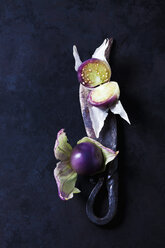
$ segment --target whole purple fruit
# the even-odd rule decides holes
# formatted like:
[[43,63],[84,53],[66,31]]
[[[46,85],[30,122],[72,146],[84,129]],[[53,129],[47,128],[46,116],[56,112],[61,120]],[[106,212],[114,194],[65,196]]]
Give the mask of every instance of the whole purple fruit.
[[89,142],[85,142],[77,145],[73,148],[71,155],[71,160],[70,160],[72,168],[79,174],[84,175],[92,175],[99,171],[103,168],[103,160],[104,162],[103,155],[101,149],[96,146],[95,144]]

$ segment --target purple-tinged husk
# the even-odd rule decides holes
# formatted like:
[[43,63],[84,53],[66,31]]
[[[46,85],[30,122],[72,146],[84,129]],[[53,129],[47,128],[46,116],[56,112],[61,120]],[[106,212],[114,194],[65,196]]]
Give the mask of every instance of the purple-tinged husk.
[[72,149],[71,145],[68,142],[68,140],[65,132],[64,129],[62,129],[57,133],[57,137],[54,148],[54,154],[56,158],[57,159],[63,161],[67,161],[69,160]]
[[72,168],[70,164],[70,157],[72,150],[72,148],[68,141],[67,137],[64,131],[64,129],[61,129],[58,133],[54,148],[54,154],[56,158],[57,159],[61,161],[57,163],[55,170],[54,168],[54,176],[57,184],[59,197],[63,200],[67,200],[72,198],[74,193],[78,193],[81,191],[75,187],[76,182],[77,178],[77,174]]
[[54,176],[57,184],[59,197],[63,200],[67,200],[72,198],[74,193],[79,193],[80,191],[79,189],[75,187],[75,184],[77,180],[77,173],[73,170],[68,161],[62,161],[58,162],[55,169],[54,170]]

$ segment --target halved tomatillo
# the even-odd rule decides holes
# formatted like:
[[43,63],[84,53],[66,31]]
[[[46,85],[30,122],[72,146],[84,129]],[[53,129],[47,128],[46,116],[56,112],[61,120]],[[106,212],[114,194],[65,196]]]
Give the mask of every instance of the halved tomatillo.
[[97,87],[91,91],[90,92],[88,98],[89,103],[94,106],[97,106],[104,107],[113,105],[118,99],[120,95],[120,90],[117,82],[111,81]]
[[101,60],[93,58],[91,59],[89,59],[82,63],[78,69],[78,79],[80,83],[87,87],[93,88],[110,80],[111,74],[111,70],[109,64],[102,60]]

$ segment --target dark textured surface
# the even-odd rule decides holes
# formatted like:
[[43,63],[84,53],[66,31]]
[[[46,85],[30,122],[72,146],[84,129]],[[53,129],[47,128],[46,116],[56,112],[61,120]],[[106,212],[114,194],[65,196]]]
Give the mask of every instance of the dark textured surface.
[[[165,202],[164,127],[165,121],[164,109],[165,51],[165,35],[164,31],[165,15],[164,1],[158,0],[122,1],[94,0],[79,1],[74,0],[48,1],[38,0],[18,1],[0,0],[0,7],[0,247],[5,248],[80,248],[93,247],[102,248],[165,248]],[[111,53],[112,79],[118,81],[121,89],[121,100],[129,115],[132,127],[118,118],[120,154],[119,160],[120,192],[120,201],[118,218],[114,226],[103,228],[95,226],[88,221],[85,212],[85,193],[87,186],[83,184],[84,180],[79,179],[78,186],[83,192],[68,202],[62,202],[57,195],[57,189],[53,176],[55,161],[53,154],[53,149],[56,133],[64,126],[72,144],[85,135],[79,104],[78,85],[76,75],[73,68],[72,45],[77,44],[82,59],[87,59],[104,38],[113,36],[116,40]]]

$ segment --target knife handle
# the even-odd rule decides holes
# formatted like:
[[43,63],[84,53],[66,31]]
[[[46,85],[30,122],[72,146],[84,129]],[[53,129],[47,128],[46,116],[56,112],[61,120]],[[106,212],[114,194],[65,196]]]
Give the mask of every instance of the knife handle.
[[117,159],[115,159],[114,164],[114,170],[109,171],[109,172],[106,179],[106,185],[108,193],[108,209],[107,214],[103,217],[97,217],[94,212],[94,205],[96,197],[100,190],[102,186],[105,179],[104,177],[99,178],[97,183],[90,194],[86,205],[86,211],[87,215],[91,222],[98,225],[105,225],[109,223],[114,217],[117,211],[118,199],[118,178],[117,163]]

